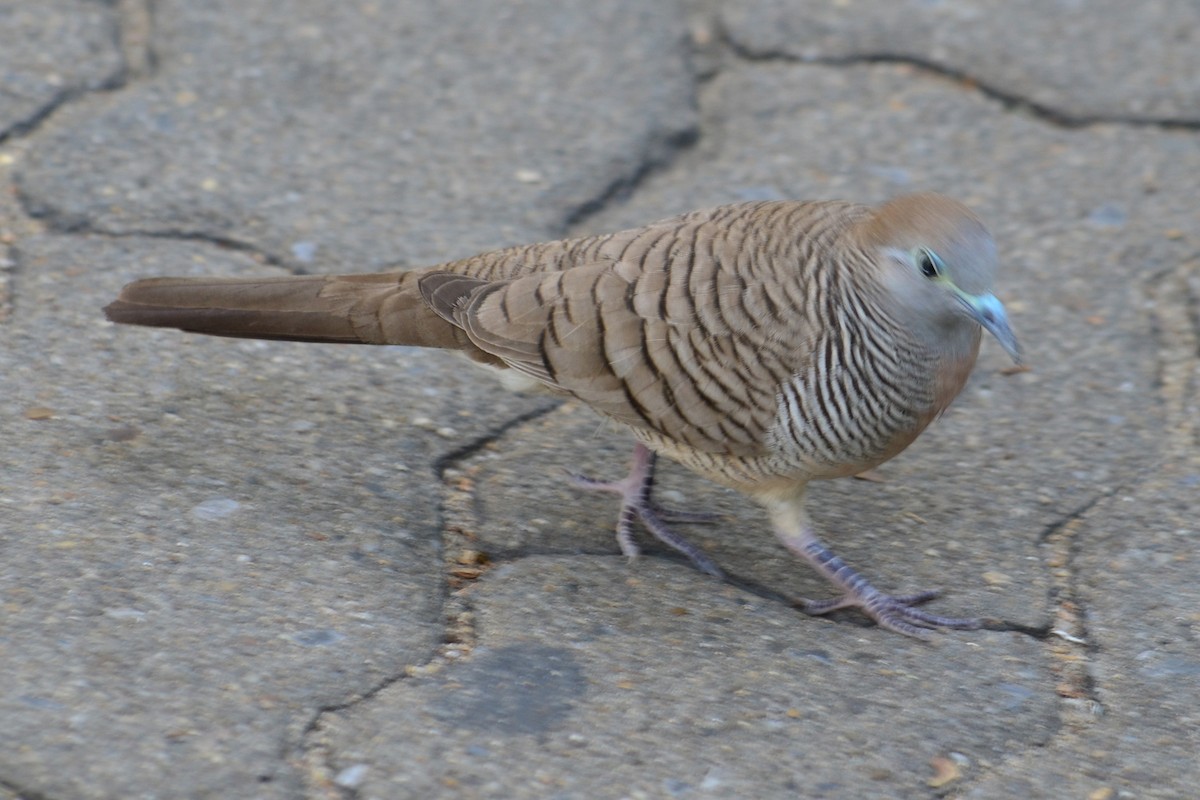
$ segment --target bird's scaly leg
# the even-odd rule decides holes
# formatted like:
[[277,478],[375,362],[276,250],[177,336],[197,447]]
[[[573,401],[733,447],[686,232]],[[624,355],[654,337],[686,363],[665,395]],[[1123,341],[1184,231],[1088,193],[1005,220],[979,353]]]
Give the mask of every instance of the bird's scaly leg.
[[908,595],[892,596],[879,591],[816,538],[810,521],[803,508],[803,492],[797,496],[783,500],[773,500],[766,503],[771,512],[776,534],[789,550],[809,562],[819,573],[844,592],[840,597],[817,601],[805,599],[799,602],[800,609],[811,615],[820,615],[844,608],[858,608],[882,627],[917,638],[926,639],[926,629],[935,628],[970,630],[981,627],[981,620],[972,618],[952,618],[927,613],[914,607],[938,596],[938,590],[928,590]]
[[654,471],[658,455],[639,441],[635,446],[630,472],[620,481],[603,482],[580,475],[572,475],[573,483],[581,488],[617,493],[621,498],[621,508],[616,531],[616,538],[623,554],[633,559],[641,551],[634,540],[633,523],[638,519],[656,538],[684,555],[700,570],[716,577],[723,577],[722,571],[704,552],[670,529],[666,523],[711,522],[715,515],[667,509],[658,506],[651,498],[654,482]]

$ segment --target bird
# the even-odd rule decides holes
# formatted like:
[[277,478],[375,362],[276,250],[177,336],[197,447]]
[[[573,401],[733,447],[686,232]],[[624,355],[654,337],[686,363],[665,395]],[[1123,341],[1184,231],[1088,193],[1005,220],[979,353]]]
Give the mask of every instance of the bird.
[[1022,355],[1004,307],[992,291],[999,258],[994,239],[979,218],[963,204],[940,194],[915,192],[872,206],[837,200],[780,200],[741,202],[695,211],[623,231],[504,248],[431,266],[372,273],[235,278],[159,277],[130,282],[104,311],[114,323],[171,328],[200,334],[307,342],[394,345],[448,349],[502,373],[511,388],[535,388],[574,398],[631,431],[635,442],[630,474],[618,482],[576,477],[578,486],[617,493],[621,501],[615,535],[622,554],[636,557],[635,522],[711,576],[725,577],[715,562],[670,526],[697,516],[670,512],[652,497],[657,459],[663,455],[702,476],[741,492],[764,506],[777,539],[836,588],[834,598],[796,601],[799,609],[814,615],[855,608],[886,630],[925,639],[933,629],[977,629],[982,619],[939,616],[919,607],[940,594],[936,589],[896,596],[881,591],[823,544],[805,507],[809,482],[858,475],[898,455],[951,404],[969,379],[986,329],[1018,365]]

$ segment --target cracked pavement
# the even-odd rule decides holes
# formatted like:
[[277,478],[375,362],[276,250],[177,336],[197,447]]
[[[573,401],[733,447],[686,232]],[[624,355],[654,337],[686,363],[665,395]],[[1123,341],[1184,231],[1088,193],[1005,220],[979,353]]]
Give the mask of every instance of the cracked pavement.
[[[1193,2],[847,0],[831,4],[777,0],[434,2],[11,0],[0,4],[0,436],[0,798],[216,797],[309,798],[485,797],[1183,798],[1200,778],[1200,592],[1196,580],[1200,476],[1200,17]],[[489,377],[440,352],[209,339],[108,325],[100,311],[124,282],[147,275],[357,271],[430,263],[513,243],[615,229],[707,205],[761,197],[842,198],[870,202],[925,188],[964,200],[989,223],[1004,259],[999,286],[1032,369],[1014,373],[991,343],[953,410],[871,480],[814,485],[811,512],[830,544],[889,591],[942,586],[937,612],[989,617],[989,629],[916,642],[874,628],[853,614],[807,619],[787,602],[827,590],[772,539],[762,514],[743,498],[668,466],[659,487],[666,502],[715,510],[718,522],[688,531],[737,580],[719,584],[653,544],[631,565],[616,549],[612,498],[574,491],[564,473],[621,474],[630,438],[577,404],[500,392]]]

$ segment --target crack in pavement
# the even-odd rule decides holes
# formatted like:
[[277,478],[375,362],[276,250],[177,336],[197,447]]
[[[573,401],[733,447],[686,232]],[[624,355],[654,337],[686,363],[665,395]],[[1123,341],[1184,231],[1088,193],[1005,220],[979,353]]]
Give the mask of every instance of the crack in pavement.
[[439,456],[434,462],[433,468],[439,480],[446,480],[446,472],[454,463],[465,460],[502,438],[515,428],[546,415],[559,407],[561,400],[555,400],[521,413],[494,427],[489,431]]
[[989,98],[1011,111],[1023,111],[1031,116],[1055,127],[1067,129],[1078,129],[1107,124],[1180,131],[1200,131],[1200,119],[1182,120],[1162,117],[1107,114],[1078,115],[1069,113],[992,84],[986,79],[931,60],[905,54],[882,52],[873,53],[867,52],[844,56],[825,56],[803,57],[775,49],[755,50],[741,43],[722,28],[721,33],[722,41],[734,56],[750,63],[780,62],[798,65],[815,65],[835,67],[881,64],[906,65],[928,75],[936,76]]
[[1103,711],[1091,656],[1098,650],[1098,645],[1090,639],[1086,621],[1088,613],[1081,595],[1075,563],[1083,545],[1077,534],[1093,511],[1106,501],[1128,490],[1128,484],[1122,484],[1101,492],[1048,525],[1039,536],[1037,544],[1045,552],[1043,563],[1049,572],[1050,582],[1049,602],[1054,611],[1054,619],[1042,638],[1046,641],[1050,650],[1050,665],[1058,680],[1054,690],[1069,710],[1083,713],[1075,719],[1089,720],[1102,715]]
[[302,269],[294,267],[290,262],[257,245],[239,239],[206,232],[174,229],[160,230],[137,230],[113,231],[91,227],[87,220],[64,222],[65,216],[52,212],[43,214],[31,212],[25,204],[25,193],[18,188],[18,195],[30,216],[43,222],[50,233],[66,235],[86,235],[116,240],[141,238],[183,242],[196,242],[210,244],[221,249],[248,255],[254,260],[265,265],[280,268],[297,275],[309,274]]
[[1077,534],[1104,504],[1121,495],[1134,493],[1172,462],[1195,458],[1195,446],[1200,435],[1194,410],[1189,407],[1200,384],[1200,299],[1188,280],[1200,275],[1200,259],[1191,258],[1144,278],[1139,289],[1148,309],[1149,323],[1158,342],[1156,394],[1164,405],[1165,429],[1173,434],[1164,437],[1162,455],[1153,463],[1138,469],[1130,479],[1099,494],[1046,527],[1037,544],[1047,552],[1044,560],[1051,577],[1051,603],[1055,608],[1055,621],[1046,638],[1051,654],[1051,665],[1059,679],[1054,691],[1063,699],[1069,733],[1078,733],[1105,711],[1099,698],[1103,690],[1096,677],[1094,658],[1101,646],[1090,637],[1076,563],[1086,543]]
[[[153,0],[118,0],[114,5],[116,19],[111,44],[121,56],[121,64],[108,79],[94,86],[72,87],[62,89],[27,117],[0,131],[0,147],[26,143],[60,110],[93,94],[110,94],[127,89],[137,81],[153,74],[158,63],[152,53],[148,34],[152,12]],[[18,247],[13,245],[19,237],[6,228],[0,231],[0,326],[10,319],[16,306],[22,264]],[[37,232],[45,231],[71,233],[65,227],[56,230],[55,221],[34,213],[31,202],[20,186],[20,172],[9,172],[12,164],[19,162],[9,154],[4,154],[7,159],[0,164],[4,171],[3,184],[7,190],[2,211],[24,216],[24,222],[38,224]],[[139,48],[147,53],[143,58],[138,55]]]
[[[637,166],[626,174],[619,174],[591,198],[568,210],[556,228],[558,237],[566,236],[571,229],[584,225],[587,220],[601,213],[614,203],[628,198],[653,175],[669,170],[683,155],[693,149],[702,139],[702,124],[698,121],[692,128],[668,135],[657,142],[649,142]],[[695,92],[692,101],[696,102]]]
[[842,58],[821,58],[799,62],[837,66],[863,64],[906,64],[924,72],[939,76],[959,85],[968,87],[997,102],[1009,110],[1022,111],[1052,126],[1071,130],[1101,125],[1121,125],[1131,127],[1167,130],[1200,131],[1200,120],[1184,120],[1111,114],[1073,115],[1016,93],[1004,90],[968,73],[916,57],[892,54],[863,54]]
[[23,119],[16,121],[0,132],[0,146],[13,139],[24,138],[36,133],[46,122],[51,117],[62,108],[79,98],[98,93],[116,91],[124,87],[119,84],[120,70],[115,77],[95,87],[88,88],[72,87],[60,90],[46,102]]
[[443,644],[424,667],[434,669],[441,664],[467,654],[475,645],[474,610],[468,596],[469,590],[494,562],[492,556],[476,549],[475,529],[486,522],[476,512],[475,469],[460,469],[459,465],[494,445],[513,430],[545,416],[558,408],[562,402],[555,400],[517,415],[494,427],[486,433],[444,454],[434,462],[434,471],[443,488],[439,511],[441,521],[443,568],[445,572],[443,619],[444,629]]
[[153,56],[148,37],[144,39],[145,56],[138,54],[139,31],[145,27],[135,21],[142,16],[152,17],[153,0],[117,0],[114,6],[115,23],[112,27],[111,45],[120,56],[120,64],[109,77],[96,84],[63,88],[24,118],[13,123],[0,131],[0,145],[19,138],[27,138],[35,133],[62,108],[90,95],[115,93],[129,87],[137,80],[152,74],[157,61]]
[[18,263],[14,249],[7,244],[0,243],[0,325],[4,324],[11,318],[13,309],[13,286]]
[[40,791],[26,788],[15,782],[0,777],[0,789],[7,793],[11,793],[13,800],[56,800],[52,796]]
[[1159,274],[1149,276],[1141,283],[1142,295],[1149,307],[1155,337],[1158,341],[1158,391],[1165,406],[1166,428],[1175,434],[1165,438],[1168,455],[1172,460],[1185,461],[1197,457],[1196,451],[1200,441],[1200,416],[1195,405],[1200,394],[1200,256],[1194,256]]
[[478,521],[473,514],[465,515],[464,510],[473,508],[473,484],[464,493],[462,479],[454,466],[488,448],[512,430],[552,412],[561,404],[555,400],[514,416],[433,460],[432,471],[443,489],[439,507],[443,560],[446,578],[442,585],[441,642],[422,661],[405,665],[395,673],[384,677],[374,685],[343,700],[319,707],[302,728],[295,745],[285,745],[281,758],[293,757],[308,769],[304,779],[309,787],[321,789],[331,798],[353,798],[357,793],[355,789],[339,784],[336,778],[340,771],[334,768],[335,747],[322,737],[323,721],[328,715],[352,709],[395,684],[409,678],[432,674],[469,653],[475,644],[474,609],[467,594],[490,562],[484,555],[470,548],[471,530]]
[[[1086,623],[1087,611],[1080,593],[1075,561],[1083,546],[1083,539],[1076,535],[1086,523],[1089,516],[1106,502],[1134,488],[1151,471],[1147,468],[1137,480],[1104,490],[1045,526],[1035,543],[1044,553],[1042,561],[1050,576],[1049,604],[1053,609],[1054,620],[1041,631],[1014,626],[1008,630],[1026,634],[1045,643],[1048,651],[1047,665],[1057,681],[1053,690],[1060,699],[1059,727],[1041,744],[1027,744],[1010,754],[1008,760],[1013,761],[1044,751],[1058,741],[1082,734],[1105,713],[1100,697],[1100,687],[1094,668],[1093,657],[1099,650],[1099,645],[1090,639]],[[954,785],[955,797],[965,796],[971,786],[978,785],[990,774],[1003,773],[1003,768],[997,765],[991,770],[972,775],[969,781]]]

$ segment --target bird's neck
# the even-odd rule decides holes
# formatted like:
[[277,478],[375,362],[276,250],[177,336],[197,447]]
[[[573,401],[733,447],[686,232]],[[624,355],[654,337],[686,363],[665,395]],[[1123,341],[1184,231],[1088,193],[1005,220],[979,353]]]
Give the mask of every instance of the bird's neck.
[[964,387],[976,361],[981,339],[981,330],[978,325],[972,322],[964,321],[945,334],[937,349],[938,363],[934,386],[934,400],[933,417],[937,416],[944,412]]
[[978,324],[963,317],[933,318],[918,309],[911,309],[902,303],[896,303],[877,264],[869,263],[859,270],[848,271],[847,284],[842,290],[854,293],[866,312],[865,316],[875,322],[883,339],[896,349],[908,351],[909,355],[900,359],[915,365],[922,365],[921,376],[912,376],[927,386],[928,421],[943,413],[963,387],[975,363],[981,341],[981,330]]

